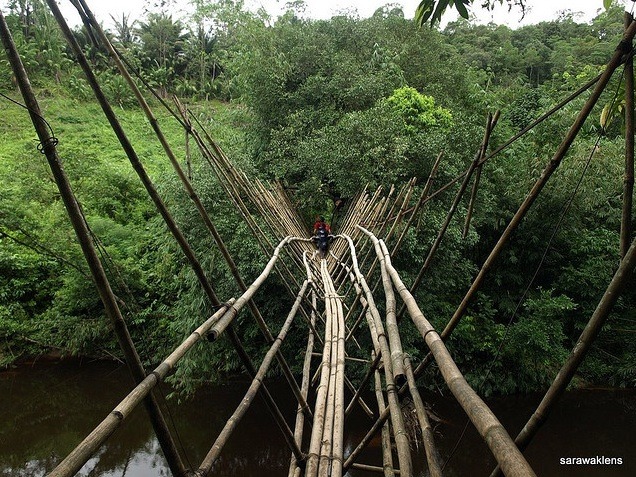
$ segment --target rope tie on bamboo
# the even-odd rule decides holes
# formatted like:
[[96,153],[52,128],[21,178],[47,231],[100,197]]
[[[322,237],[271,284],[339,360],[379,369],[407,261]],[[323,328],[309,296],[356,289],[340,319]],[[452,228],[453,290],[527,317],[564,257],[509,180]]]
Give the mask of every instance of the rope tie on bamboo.
[[435,332],[437,331],[433,328],[432,328],[428,330],[427,330],[423,336],[424,341],[426,341],[426,338],[429,333]]
[[47,151],[52,149],[56,147],[59,143],[59,139],[55,136],[51,136],[47,140],[40,142],[37,146],[37,150],[41,153],[46,155]]

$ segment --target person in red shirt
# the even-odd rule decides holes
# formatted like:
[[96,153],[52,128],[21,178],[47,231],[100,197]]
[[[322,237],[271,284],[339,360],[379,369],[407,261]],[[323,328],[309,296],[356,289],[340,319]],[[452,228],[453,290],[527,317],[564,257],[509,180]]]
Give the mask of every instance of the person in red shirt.
[[324,217],[320,216],[316,221],[314,225],[314,235],[312,238],[316,245],[320,258],[325,258],[328,252],[329,244],[333,238],[329,225],[325,222]]
[[319,229],[324,228],[327,232],[330,235],[331,231],[329,224],[326,223],[324,218],[323,216],[319,216],[314,224],[313,231],[315,235]]

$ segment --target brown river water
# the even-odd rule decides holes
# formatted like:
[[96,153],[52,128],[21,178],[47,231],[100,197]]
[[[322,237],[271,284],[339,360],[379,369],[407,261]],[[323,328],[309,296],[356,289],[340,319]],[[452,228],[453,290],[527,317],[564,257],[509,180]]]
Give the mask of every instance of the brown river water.
[[[0,477],[44,476],[89,433],[132,388],[125,368],[109,363],[58,362],[37,364],[0,372]],[[636,390],[627,390],[586,390],[567,393],[526,452],[526,456],[538,476],[636,477]],[[284,441],[261,401],[257,399],[229,441],[211,475],[251,477],[287,476],[290,454]],[[174,399],[169,401],[167,414],[174,425],[188,462],[196,468],[211,446],[227,418],[239,403],[249,383],[238,381],[230,384],[209,386],[197,393],[193,399],[179,403]],[[141,477],[170,476],[168,469],[142,407],[123,425],[77,475],[88,477]],[[473,428],[469,426],[458,449],[446,467],[444,475],[478,477],[489,475],[494,459]],[[436,428],[436,436],[442,458],[448,457],[464,428],[466,417],[450,395],[443,398],[424,394],[439,419]],[[542,396],[532,395],[490,399],[488,403],[510,432],[517,433]],[[346,421],[347,453],[355,446],[371,423],[364,413],[355,413]],[[285,383],[273,382],[269,386],[292,427],[295,410],[293,398]],[[621,465],[566,464],[568,458],[592,458],[596,457],[620,459]],[[381,459],[377,439],[359,460],[363,463],[378,465]],[[425,476],[422,452],[415,455],[417,476]],[[348,474],[353,477],[366,477],[379,474],[353,471]]]

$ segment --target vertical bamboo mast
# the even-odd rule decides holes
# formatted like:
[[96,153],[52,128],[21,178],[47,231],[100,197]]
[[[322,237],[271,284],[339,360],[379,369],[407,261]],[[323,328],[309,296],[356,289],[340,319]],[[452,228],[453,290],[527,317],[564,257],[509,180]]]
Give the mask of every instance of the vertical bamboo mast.
[[[628,282],[633,278],[636,271],[636,240],[634,240],[627,252],[590,319],[585,327],[571,353],[562,367],[539,405],[515,440],[519,449],[523,451],[533,438],[540,427],[547,419],[553,407],[567,387],[605,323],[612,309]],[[501,475],[496,468],[490,476]]]
[[570,128],[554,155],[541,174],[493,248],[458,307],[441,334],[442,339],[446,339],[452,332],[465,312],[474,295],[480,287],[486,275],[513,234],[541,192],[548,181],[561,163],[590,113],[607,85],[617,67],[622,63],[624,55],[630,52],[630,44],[636,33],[636,22],[632,21],[623,36],[612,57],[607,64],[593,91]]
[[[46,122],[42,116],[39,106],[3,15],[0,10],[0,34],[6,52],[38,136],[42,145],[42,152],[45,154],[75,232],[108,317],[112,324],[126,359],[127,364],[136,384],[140,383],[146,377],[145,372],[132,340],[90,236],[89,231],[62,165],[55,146],[57,141],[50,133]],[[151,394],[144,401],[162,449],[173,474],[179,476],[185,476],[187,471],[178,453],[156,399]],[[79,468],[71,469],[71,473],[79,472]]]
[[[632,228],[632,215],[634,183],[634,74],[633,55],[629,55],[625,65],[625,166],[623,200],[622,215],[620,235],[620,252],[621,258],[625,256],[631,240]],[[629,13],[625,11],[625,29],[627,29],[633,20],[633,16]],[[633,43],[630,40],[630,49]]]

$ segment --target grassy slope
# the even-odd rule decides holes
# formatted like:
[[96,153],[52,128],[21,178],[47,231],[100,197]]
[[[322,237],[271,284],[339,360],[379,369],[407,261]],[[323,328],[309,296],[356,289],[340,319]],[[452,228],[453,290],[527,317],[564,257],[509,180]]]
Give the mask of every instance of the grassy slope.
[[[151,265],[139,263],[146,260],[146,247],[153,243],[152,234],[158,230],[147,222],[157,215],[155,210],[98,105],[93,102],[80,102],[59,91],[40,90],[38,99],[44,116],[59,140],[58,151],[76,194],[82,205],[90,225],[111,254],[129,274],[125,278],[142,290],[150,283],[140,276]],[[45,345],[61,346],[74,352],[91,354],[90,335],[103,332],[103,325],[97,326],[101,313],[91,284],[44,254],[35,253],[6,239],[0,239],[0,267],[6,278],[0,281],[0,334],[15,342],[8,350],[0,349],[0,361],[8,362],[21,355],[41,352],[38,346],[20,347],[25,337]],[[37,140],[27,111],[3,99],[0,104],[0,176],[3,186],[0,192],[0,229],[23,240],[44,245],[54,253],[85,269],[78,247],[69,245],[75,242],[74,234],[59,198],[44,156],[37,151]],[[115,111],[131,142],[159,190],[173,190],[166,200],[169,207],[184,206],[176,203],[172,168],[142,112],[135,108],[126,110],[116,107]],[[193,107],[204,118],[215,117],[210,132],[231,150],[240,147],[242,135],[232,123],[235,113],[227,105],[210,102]],[[184,134],[179,124],[157,105],[155,113],[178,158],[185,158]],[[77,342],[69,342],[65,334],[78,324],[84,331],[78,331]],[[20,102],[20,96],[13,91],[6,93]],[[59,323],[60,332],[47,331]],[[191,141],[194,161],[200,163]],[[107,347],[103,342],[96,347]]]

